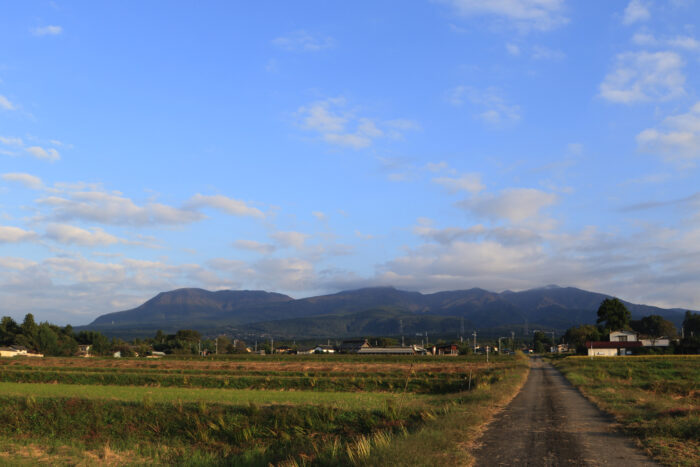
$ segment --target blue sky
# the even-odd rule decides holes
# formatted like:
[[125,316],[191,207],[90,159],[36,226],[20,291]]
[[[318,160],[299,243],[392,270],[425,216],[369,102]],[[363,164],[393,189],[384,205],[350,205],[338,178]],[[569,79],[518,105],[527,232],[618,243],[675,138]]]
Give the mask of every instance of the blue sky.
[[101,2],[41,1],[5,2],[0,8],[0,217],[0,313],[20,319],[26,313],[58,323],[85,324],[101,313],[134,307],[159,292],[179,287],[263,289],[300,297],[371,285],[388,285],[425,292],[476,287],[519,290],[555,283],[613,294],[633,302],[700,309],[700,197],[698,167],[700,156],[700,5],[686,0],[585,2],[558,0],[418,0],[354,2]]

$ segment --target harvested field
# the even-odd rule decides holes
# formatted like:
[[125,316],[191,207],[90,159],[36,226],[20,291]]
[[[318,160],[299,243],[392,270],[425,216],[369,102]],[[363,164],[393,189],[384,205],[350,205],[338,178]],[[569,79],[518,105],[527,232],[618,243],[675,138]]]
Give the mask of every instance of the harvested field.
[[[17,358],[0,361],[0,447],[9,463],[49,461],[54,464],[109,464],[119,458],[119,463],[192,464],[280,465],[290,461],[306,465],[366,464],[389,454],[404,440],[451,420],[460,420],[468,410],[476,420],[485,420],[496,402],[516,391],[528,366],[521,357],[505,357],[489,364],[478,358],[365,359],[340,356],[273,358],[247,357],[239,359],[143,359]],[[452,421],[442,429],[444,436],[464,437],[464,428]],[[444,445],[425,446],[426,461],[446,455]],[[456,449],[455,459],[468,460],[469,453]],[[44,448],[36,450],[38,439]]]

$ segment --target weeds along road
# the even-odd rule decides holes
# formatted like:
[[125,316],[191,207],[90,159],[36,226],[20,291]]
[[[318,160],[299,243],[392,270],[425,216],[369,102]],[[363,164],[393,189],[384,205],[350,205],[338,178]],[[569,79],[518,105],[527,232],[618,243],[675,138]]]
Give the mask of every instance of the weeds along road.
[[654,466],[658,465],[637,448],[632,440],[614,429],[614,422],[589,402],[549,363],[535,356],[531,361],[531,372],[521,391],[505,410],[496,417],[480,440],[482,444],[475,454],[475,466]]

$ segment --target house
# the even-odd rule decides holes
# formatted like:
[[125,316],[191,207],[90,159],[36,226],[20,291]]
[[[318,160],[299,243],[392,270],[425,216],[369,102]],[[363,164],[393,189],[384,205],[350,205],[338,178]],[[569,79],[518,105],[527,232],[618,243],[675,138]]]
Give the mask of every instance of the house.
[[642,347],[642,343],[638,341],[627,342],[623,341],[612,342],[606,341],[590,341],[586,343],[589,356],[607,356],[630,355],[632,354],[632,349]]
[[90,351],[92,347],[91,345],[79,345],[78,347],[78,351],[76,355],[82,357],[90,357]]
[[14,349],[10,347],[0,347],[0,357],[13,357],[19,355],[19,353]]
[[334,347],[330,345],[319,345],[314,348],[313,348],[311,353],[321,354],[328,353],[335,353],[335,350],[336,351]]
[[459,354],[458,350],[458,346],[455,344],[444,344],[440,345],[436,345],[432,347],[432,354],[435,355],[456,356]]
[[635,349],[646,348],[668,347],[671,341],[666,337],[660,337],[656,338],[644,337],[640,338],[639,334],[633,331],[627,330],[612,331],[609,335],[609,341],[592,341],[586,342],[589,356],[613,356],[632,355]]
[[274,349],[274,353],[281,354],[295,354],[296,350],[288,346],[280,346]]
[[359,339],[355,340],[346,340],[342,341],[338,351],[341,353],[358,353],[359,350],[370,347],[370,345],[367,339]]
[[21,346],[11,346],[7,347],[0,347],[0,357],[14,357],[18,356],[31,357],[43,357],[44,355],[39,353],[29,352],[25,347]]

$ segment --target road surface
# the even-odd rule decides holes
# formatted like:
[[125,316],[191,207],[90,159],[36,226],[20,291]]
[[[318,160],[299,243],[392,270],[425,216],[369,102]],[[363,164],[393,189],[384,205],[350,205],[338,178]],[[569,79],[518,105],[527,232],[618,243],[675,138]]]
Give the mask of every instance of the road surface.
[[490,425],[481,439],[482,446],[476,452],[476,466],[658,466],[637,448],[632,440],[614,429],[613,421],[589,402],[549,363],[536,357],[531,359],[531,370],[528,378],[520,393]]

